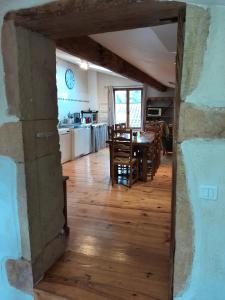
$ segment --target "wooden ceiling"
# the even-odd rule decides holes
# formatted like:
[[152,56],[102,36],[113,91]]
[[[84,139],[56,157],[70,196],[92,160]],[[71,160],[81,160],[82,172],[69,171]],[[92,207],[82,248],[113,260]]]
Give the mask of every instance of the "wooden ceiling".
[[[4,19],[13,19],[16,25],[24,27],[36,32],[43,34],[56,41],[56,44],[63,50],[79,56],[99,65],[130,78],[134,79],[143,83],[147,83],[159,90],[164,91],[166,87],[155,79],[138,69],[110,51],[95,42],[91,43],[87,36],[92,34],[116,31],[166,24],[176,22],[180,11],[186,5],[173,1],[141,0],[60,0],[41,6],[8,13]],[[89,46],[85,47],[84,41],[85,37]],[[79,41],[78,37],[82,37],[80,40],[83,44],[78,45]],[[97,57],[93,57],[94,53]],[[91,60],[89,56],[92,56]]]
[[61,0],[42,6],[9,13],[6,18],[13,18],[17,24],[38,32],[42,33],[54,39],[61,39],[71,37],[83,36],[93,34],[107,32],[117,31],[136,28],[166,24],[177,21],[179,11],[185,4],[172,1],[142,0]]

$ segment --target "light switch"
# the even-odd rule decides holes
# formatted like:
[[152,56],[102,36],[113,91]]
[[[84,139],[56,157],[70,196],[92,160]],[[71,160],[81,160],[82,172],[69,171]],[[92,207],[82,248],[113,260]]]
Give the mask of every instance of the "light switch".
[[214,201],[217,200],[218,194],[218,187],[216,186],[205,185],[201,185],[199,191],[199,197],[202,199],[206,200],[210,200]]

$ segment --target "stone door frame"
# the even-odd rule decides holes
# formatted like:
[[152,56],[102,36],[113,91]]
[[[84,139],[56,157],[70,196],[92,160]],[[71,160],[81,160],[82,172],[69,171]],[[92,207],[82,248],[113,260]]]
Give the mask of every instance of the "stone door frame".
[[[57,105],[56,90],[54,81],[52,84],[52,95],[55,100],[48,112],[40,111],[44,108],[39,106],[40,112],[32,111],[32,105],[22,102],[21,98],[28,99],[32,102],[36,92],[33,85],[30,90],[29,84],[25,85],[25,79],[32,80],[34,74],[32,68],[36,64],[44,64],[44,57],[36,62],[34,55],[39,55],[29,43],[32,41],[37,47],[42,44],[42,51],[49,51],[49,56],[53,54],[54,43],[41,35],[22,28],[15,28],[13,21],[6,21],[4,27],[3,34],[3,38],[5,42],[3,46],[4,58],[4,64],[6,76],[6,89],[9,111],[9,113],[17,116],[18,120],[18,133],[23,137],[21,142],[22,152],[21,156],[23,160],[24,168],[20,175],[24,177],[25,184],[24,188],[28,196],[23,199],[24,203],[19,205],[21,208],[20,216],[22,252],[26,262],[25,266],[27,269],[27,262],[31,262],[34,277],[34,281],[39,280],[43,274],[59,257],[64,252],[65,246],[65,238],[63,234],[57,236],[50,247],[47,242],[43,253],[38,250],[33,256],[33,247],[36,247],[37,240],[31,241],[32,235],[35,235],[35,228],[31,226],[32,221],[32,211],[35,207],[30,208],[29,195],[29,189],[31,189],[33,193],[37,187],[29,187],[33,184],[28,178],[33,176],[32,170],[39,172],[37,176],[43,175],[46,170],[42,164],[35,167],[31,164],[36,159],[40,159],[41,155],[50,155],[56,151],[53,161],[49,162],[50,165],[55,162],[58,168],[52,183],[57,185],[58,179],[62,172],[59,168],[60,164],[58,141],[58,135],[54,138],[56,130]],[[173,179],[172,216],[171,220],[172,224],[171,235],[171,262],[170,299],[173,299],[173,271],[175,240],[175,219],[176,193],[176,166],[177,154],[175,149],[173,172]],[[182,60],[178,57],[177,69],[178,81],[176,103],[175,101],[176,111],[175,120],[178,120],[179,112],[180,92],[180,88],[182,68]],[[62,210],[63,193],[61,188],[58,189],[60,210]],[[52,138],[51,152],[49,153],[45,142]],[[62,226],[63,220],[59,210],[57,212],[60,218],[59,224],[55,225],[58,228]],[[174,136],[177,141],[178,127],[175,126]],[[59,248],[49,260],[54,247]],[[46,70],[52,72],[55,70],[52,65]],[[44,125],[42,124],[41,115],[45,115]],[[36,138],[40,138],[38,144],[34,140],[34,132]],[[28,209],[28,215],[22,212],[23,209]],[[178,53],[182,56],[182,52],[178,48]],[[35,157],[32,157],[32,151],[35,151]],[[52,78],[47,78],[51,83]],[[51,233],[50,239],[55,234]],[[30,57],[30,61],[25,60]],[[32,123],[32,127],[27,125]],[[56,228],[51,228],[53,232]],[[40,76],[39,73],[34,76]],[[43,150],[44,154],[39,152]],[[181,40],[178,39],[180,45]],[[44,185],[44,181],[40,184]],[[27,57],[24,57],[24,52]]]

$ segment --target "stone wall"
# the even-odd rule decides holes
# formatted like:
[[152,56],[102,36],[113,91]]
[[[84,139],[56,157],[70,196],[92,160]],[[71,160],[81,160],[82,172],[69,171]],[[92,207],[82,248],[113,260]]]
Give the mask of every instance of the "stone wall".
[[[3,299],[32,300],[32,287],[31,262],[33,266],[35,280],[39,278],[43,272],[63,250],[64,242],[61,230],[63,222],[62,209],[62,191],[60,187],[61,170],[59,161],[58,140],[56,133],[56,93],[52,55],[54,46],[51,42],[41,36],[22,29],[15,30],[11,23],[5,29],[10,38],[1,42],[5,55],[5,71],[4,73],[2,54],[0,56],[0,217],[0,234],[4,243],[0,248],[0,294]],[[188,6],[187,13],[184,63],[178,147],[176,234],[175,272],[174,276],[175,300],[224,300],[225,290],[224,280],[225,276],[225,235],[224,231],[225,191],[224,185],[225,151],[225,64],[224,56],[225,51],[225,7],[215,5],[216,1],[206,0],[190,0],[190,2],[215,4],[212,7]],[[0,4],[0,26],[2,27],[4,14],[8,11],[49,2],[51,0],[2,0]],[[199,199],[199,188],[201,184],[217,185],[218,189],[218,201],[207,201]],[[50,61],[48,62],[43,52],[49,53]],[[223,4],[223,0],[217,2]]]
[[[15,100],[14,105],[9,103],[9,98],[18,98],[18,84],[14,77],[17,72],[17,66],[11,64],[8,75],[13,83],[12,87],[6,94],[6,88],[5,73],[3,67],[3,58],[2,51],[0,51],[0,234],[1,238],[0,257],[0,294],[1,299],[6,299],[29,300],[33,299],[32,292],[32,288],[33,284],[30,260],[31,262],[30,242],[27,207],[27,198],[25,176],[24,154],[22,132],[22,124],[16,114],[18,107],[18,101]],[[2,50],[4,43],[2,39],[2,30],[4,15],[11,9],[22,7],[28,1],[6,0],[2,0],[0,4],[0,49]],[[15,44],[15,33],[9,42],[10,54],[7,61],[10,63],[10,59],[17,56]],[[29,1],[30,6],[34,4],[34,1]],[[13,30],[9,26],[8,31]],[[41,3],[42,1],[35,1]]]
[[[184,60],[182,82],[182,100],[180,109],[178,147],[178,160],[176,202],[176,244],[174,286],[175,300],[225,300],[225,287],[224,283],[225,273],[225,236],[224,232],[225,222],[224,214],[225,210],[225,188],[224,181],[225,159],[225,64],[224,56],[225,50],[225,7],[213,6],[207,7],[187,6]],[[218,201],[208,201],[200,198],[199,189],[201,185],[210,185],[218,187]]]
[[5,117],[1,119],[2,124],[0,128],[0,176],[1,180],[0,187],[1,210],[0,227],[1,239],[4,240],[4,246],[0,250],[0,262],[1,266],[0,279],[0,295],[5,299],[32,299],[33,281],[39,280],[47,270],[64,251],[65,247],[63,205],[63,192],[57,124],[56,66],[55,55],[55,44],[49,40],[40,35],[21,28],[15,28],[11,21],[4,24],[2,35],[2,47],[5,77],[6,106]]

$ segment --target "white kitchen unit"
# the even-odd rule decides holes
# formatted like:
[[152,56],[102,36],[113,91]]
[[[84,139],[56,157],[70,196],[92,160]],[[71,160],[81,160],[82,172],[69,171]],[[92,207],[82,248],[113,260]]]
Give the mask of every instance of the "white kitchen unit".
[[72,159],[74,159],[87,154],[91,153],[92,149],[91,144],[91,127],[81,127],[83,128],[79,128],[71,129],[72,133]]
[[71,133],[70,129],[59,129],[59,139],[61,155],[61,163],[64,163],[71,160],[72,158],[72,144]]

